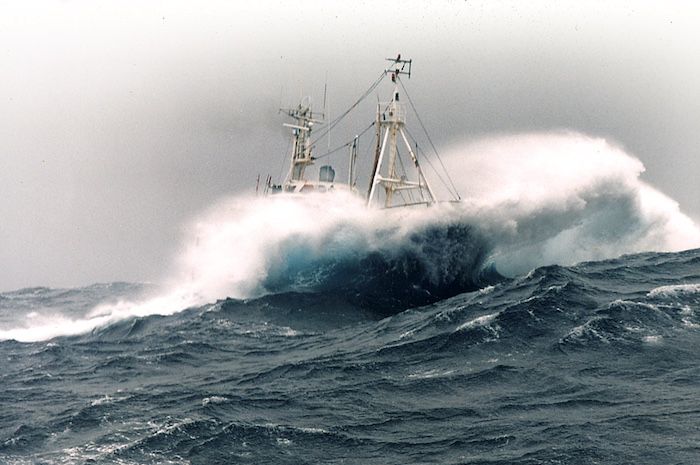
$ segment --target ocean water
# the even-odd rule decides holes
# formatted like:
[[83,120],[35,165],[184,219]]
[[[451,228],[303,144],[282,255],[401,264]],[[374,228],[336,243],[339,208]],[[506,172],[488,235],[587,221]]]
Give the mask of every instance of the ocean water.
[[[676,253],[646,253],[564,267],[547,265],[524,275],[387,316],[350,302],[335,293],[281,293],[248,300],[225,299],[168,316],[132,317],[82,334],[28,343],[0,341],[0,463],[14,464],[156,464],[307,463],[692,464],[700,460],[700,363],[700,249]],[[99,302],[144,291],[137,285],[117,283],[66,290],[32,288],[0,295],[2,313],[37,309],[90,308]]]
[[317,464],[700,464],[700,231],[673,201],[640,180],[643,167],[635,158],[601,140],[566,134],[477,144],[451,171],[483,174],[462,178],[465,202],[423,209],[369,210],[354,198],[324,196],[226,199],[192,221],[181,250],[156,284],[113,283],[66,289],[38,287],[0,293],[0,464]]

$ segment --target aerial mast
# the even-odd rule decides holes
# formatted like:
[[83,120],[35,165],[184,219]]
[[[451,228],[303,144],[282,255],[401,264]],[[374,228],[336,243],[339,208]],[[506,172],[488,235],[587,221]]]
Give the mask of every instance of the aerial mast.
[[357,151],[358,145],[359,135],[356,135],[353,140],[350,150],[349,164],[348,175],[348,185],[351,189],[355,190],[356,180],[356,175],[355,173],[356,169]]
[[[385,70],[395,84],[391,101],[378,106],[376,123],[377,129],[377,143],[375,152],[374,167],[368,194],[367,204],[371,205],[376,195],[378,186],[383,187],[385,195],[384,200],[384,208],[402,205],[419,204],[429,205],[435,202],[436,198],[424,175],[414,151],[410,145],[404,129],[406,113],[400,101],[398,85],[401,76],[405,75],[410,78],[411,73],[412,59],[403,60],[400,54],[395,58],[386,59],[392,63],[392,68]],[[400,146],[408,151],[413,169],[414,180],[410,180],[408,171],[401,173],[398,168],[401,163],[399,150]],[[403,202],[397,205],[395,195],[400,195]]]
[[311,109],[310,103],[306,102],[302,102],[295,108],[281,110],[288,114],[291,118],[295,120],[295,124],[284,123],[284,126],[292,129],[292,156],[290,169],[285,182],[285,189],[294,190],[296,184],[305,182],[304,174],[307,167],[313,164],[312,147],[310,138],[313,125],[322,121],[315,119],[314,114]]

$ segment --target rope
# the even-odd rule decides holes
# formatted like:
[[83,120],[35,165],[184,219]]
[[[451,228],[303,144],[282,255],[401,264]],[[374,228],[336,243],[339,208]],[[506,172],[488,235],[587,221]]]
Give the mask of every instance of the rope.
[[[451,195],[455,196],[459,199],[461,199],[456,191],[452,192],[440,173],[435,167],[432,163],[430,159],[418,144],[415,138],[405,126],[404,128],[409,137],[415,145],[416,149],[431,168],[438,178],[443,185],[447,187]],[[418,153],[415,155],[418,156]]]
[[315,156],[314,155],[313,160],[318,160],[326,157],[331,155],[336,152],[351,145],[352,143],[353,142],[348,142],[331,150],[319,156]]
[[434,152],[437,157],[440,164],[446,175],[452,189],[458,200],[461,200],[461,197],[458,192],[450,176],[448,171],[444,165],[434,144],[424,124],[421,119],[411,98],[401,80],[397,76],[397,80],[400,84],[403,91],[407,97],[409,101],[410,105],[420,124]]
[[[403,176],[407,177],[408,175],[401,156],[397,147],[396,151],[397,159],[399,162],[400,167],[402,172],[402,176]],[[406,191],[406,192],[409,198],[410,202],[414,202],[413,195],[410,190]],[[404,203],[406,203],[405,198],[402,191],[398,191]],[[421,194],[422,196],[422,191]]]
[[379,77],[370,87],[355,103],[339,116],[330,123],[328,125],[322,133],[314,139],[311,143],[312,145],[322,138],[331,130],[346,116],[364,100],[379,84],[385,76],[385,72],[383,70]]
[[283,155],[282,163],[280,167],[279,173],[277,178],[279,182],[283,182],[282,177],[283,171],[286,164],[287,155],[289,154],[289,150],[291,146],[291,143],[292,139],[288,137],[288,141],[287,148]]
[[[350,146],[353,142],[354,138],[352,140],[325,153],[321,155],[313,157],[316,160],[323,158],[332,154],[346,147]],[[357,135],[358,138],[365,134],[365,133],[375,125],[375,124],[374,120],[370,125]]]

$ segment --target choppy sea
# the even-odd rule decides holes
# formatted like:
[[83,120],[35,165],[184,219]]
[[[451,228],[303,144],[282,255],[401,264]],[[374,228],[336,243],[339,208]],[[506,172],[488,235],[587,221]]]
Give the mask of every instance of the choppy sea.
[[407,211],[368,209],[357,198],[323,197],[229,198],[192,221],[181,250],[156,284],[112,283],[65,289],[36,287],[0,293],[0,465],[302,464],[538,464],[693,465],[700,462],[700,229],[672,200],[641,180],[642,162],[605,140],[566,133],[509,137],[468,147],[447,161],[466,201]]
[[[700,249],[676,253],[645,253],[567,267],[548,266],[425,305],[385,314],[334,292],[278,293],[252,299],[224,299],[174,314],[127,318],[80,334],[32,342],[0,341],[0,463],[9,464],[143,464],[324,463],[557,464],[692,464],[700,462]],[[30,314],[38,309],[79,314],[101,302],[126,298],[144,292],[144,285],[115,283],[72,289],[33,288],[0,294],[0,311],[6,321],[12,313]]]

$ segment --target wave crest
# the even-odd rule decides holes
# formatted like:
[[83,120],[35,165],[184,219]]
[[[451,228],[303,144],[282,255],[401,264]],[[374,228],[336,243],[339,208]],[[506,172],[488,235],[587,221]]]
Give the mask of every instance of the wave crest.
[[[700,231],[674,201],[640,180],[644,167],[639,160],[604,140],[574,133],[530,134],[490,138],[453,148],[444,160],[466,201],[432,207],[388,210],[366,209],[362,200],[343,193],[313,194],[299,198],[282,195],[265,198],[237,197],[223,200],[200,217],[192,226],[175,268],[164,288],[171,290],[153,299],[102,306],[81,317],[61,322],[69,335],[137,315],[168,314],[227,297],[243,299],[279,292],[312,292],[336,294],[360,306],[390,313],[482,287],[504,276],[514,276],[548,264],[565,265],[643,251],[675,251],[700,246]],[[22,325],[0,330],[0,338],[42,339],[59,335],[50,321],[34,332],[35,323],[26,318]]]

